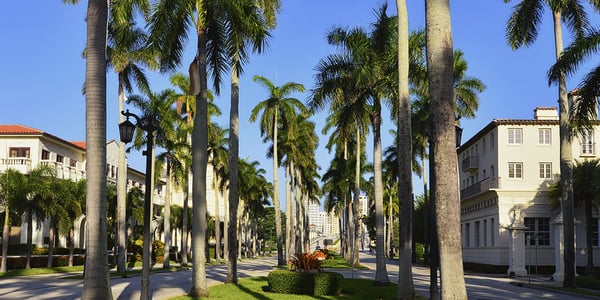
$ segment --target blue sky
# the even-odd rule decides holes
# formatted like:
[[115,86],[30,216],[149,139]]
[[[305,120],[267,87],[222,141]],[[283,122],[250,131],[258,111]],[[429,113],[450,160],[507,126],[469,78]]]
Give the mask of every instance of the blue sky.
[[[85,42],[85,15],[87,0],[72,6],[56,1],[8,1],[0,12],[0,104],[0,124],[21,124],[33,127],[72,141],[85,140],[85,98],[80,94],[85,72],[85,62],[81,55]],[[501,1],[462,0],[451,2],[451,11],[454,48],[462,50],[469,65],[468,75],[480,78],[488,88],[480,96],[480,108],[475,119],[461,121],[464,128],[463,142],[495,118],[531,118],[536,106],[556,106],[557,89],[547,85],[546,73],[554,60],[554,45],[550,10],[546,10],[538,39],[531,47],[513,51],[505,42],[505,25],[515,2],[506,4]],[[261,56],[253,56],[240,81],[240,157],[259,161],[270,179],[272,175],[272,162],[264,157],[268,144],[263,144],[258,125],[247,122],[252,107],[268,96],[266,90],[250,80],[255,75],[263,75],[278,85],[291,81],[302,83],[308,89],[312,88],[314,69],[319,59],[335,51],[324,39],[326,32],[334,26],[366,27],[375,20],[373,10],[382,2],[361,0],[331,0],[325,1],[308,0],[304,1],[283,1],[277,27],[273,32],[269,50]],[[107,76],[107,135],[109,139],[118,139],[118,119],[116,75],[110,70]],[[424,28],[424,1],[407,1],[409,6],[409,25],[412,30]],[[216,120],[222,127],[228,127],[229,101],[229,76],[225,75],[221,95],[215,101],[224,114]],[[155,92],[170,88],[168,76],[149,72],[151,87]],[[324,170],[332,157],[324,147],[327,137],[321,137],[316,159]],[[144,156],[133,152],[129,157],[129,165],[140,170],[144,170]],[[187,73],[187,66],[194,56],[194,44],[189,42],[180,72]],[[575,88],[581,75],[590,68],[585,65],[568,84],[569,91]],[[321,131],[325,114],[318,114],[312,118],[317,124],[317,131]],[[383,147],[389,146],[393,141],[384,128]],[[423,193],[420,182],[414,181],[415,194]],[[395,14],[395,2],[389,2],[389,14]],[[308,94],[296,94],[297,99],[305,101]],[[392,122],[386,117],[384,127],[389,128]],[[592,16],[593,24],[598,24],[598,16]],[[565,28],[564,38],[568,41],[568,32]],[[370,138],[367,145],[373,145]]]

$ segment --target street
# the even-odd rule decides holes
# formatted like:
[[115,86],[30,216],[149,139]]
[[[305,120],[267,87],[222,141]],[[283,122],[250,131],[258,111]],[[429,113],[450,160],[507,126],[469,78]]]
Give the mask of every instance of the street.
[[[53,274],[24,277],[16,277],[0,279],[0,299],[80,299],[84,281],[80,279],[63,279],[69,274]],[[514,279],[499,275],[491,274],[467,274],[465,278],[469,299],[481,300],[504,299],[582,299],[582,296],[572,296],[552,291],[527,287],[529,278],[520,278]],[[184,294],[190,290],[191,271],[179,271],[177,272],[151,273],[150,284],[152,299],[165,299]],[[239,278],[255,276],[266,276],[271,269],[276,265],[276,256],[245,260],[238,262]],[[128,278],[112,278],[111,283],[114,299],[139,299],[141,276],[133,276]],[[375,279],[375,256],[366,252],[360,252],[361,263],[370,269],[360,269],[334,270],[342,274],[347,278],[360,278]],[[413,270],[414,285],[418,294],[429,297],[429,268],[414,265]],[[226,265],[207,266],[208,286],[224,282],[227,269]],[[398,282],[398,266],[397,261],[387,260],[387,267],[388,275],[391,282]],[[522,282],[524,286],[509,284],[512,282]],[[547,279],[539,277],[532,280],[539,282]]]

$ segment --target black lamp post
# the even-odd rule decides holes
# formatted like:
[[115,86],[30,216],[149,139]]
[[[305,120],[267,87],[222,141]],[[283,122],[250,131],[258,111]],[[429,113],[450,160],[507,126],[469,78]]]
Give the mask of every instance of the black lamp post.
[[[150,262],[150,251],[151,241],[150,226],[151,218],[152,192],[152,186],[151,181],[153,177],[153,168],[152,163],[154,139],[156,128],[152,123],[151,118],[146,118],[142,119],[135,114],[131,113],[127,110],[120,113],[128,118],[125,121],[119,124],[120,141],[124,143],[128,143],[132,141],[135,128],[138,127],[147,132],[146,150],[142,152],[146,157],[146,172],[145,183],[143,229],[143,256],[141,288],[140,300],[146,300],[150,299],[149,288]],[[133,124],[129,119],[130,116],[136,119],[136,124]]]

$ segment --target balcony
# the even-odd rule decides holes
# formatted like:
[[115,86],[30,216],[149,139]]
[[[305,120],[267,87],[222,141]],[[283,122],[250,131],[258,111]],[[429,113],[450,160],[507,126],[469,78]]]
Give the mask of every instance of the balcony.
[[491,178],[487,178],[482,180],[460,191],[461,201],[487,191],[491,189],[496,189],[500,188],[500,178]]
[[469,156],[462,161],[462,170],[465,172],[472,172],[476,171],[479,167],[479,157],[477,156]]
[[31,160],[30,158],[18,157],[14,157],[10,158],[0,159],[0,172],[4,172],[8,169],[13,169],[18,171],[24,174],[28,174],[31,170]]

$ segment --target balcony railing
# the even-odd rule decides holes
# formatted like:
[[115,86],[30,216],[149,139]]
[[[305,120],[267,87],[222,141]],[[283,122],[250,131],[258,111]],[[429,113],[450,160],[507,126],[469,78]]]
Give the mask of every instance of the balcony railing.
[[477,156],[469,156],[462,161],[462,167],[463,171],[468,172],[477,170],[479,167],[479,157]]
[[0,171],[4,171],[10,168],[18,171],[22,173],[27,174],[31,171],[31,160],[30,158],[16,157],[12,157],[14,158],[9,158],[1,159],[0,162]]
[[487,178],[482,180],[466,188],[461,190],[460,194],[461,196],[461,201],[474,196],[491,189],[496,189],[500,188],[500,177],[495,178],[491,178]]

